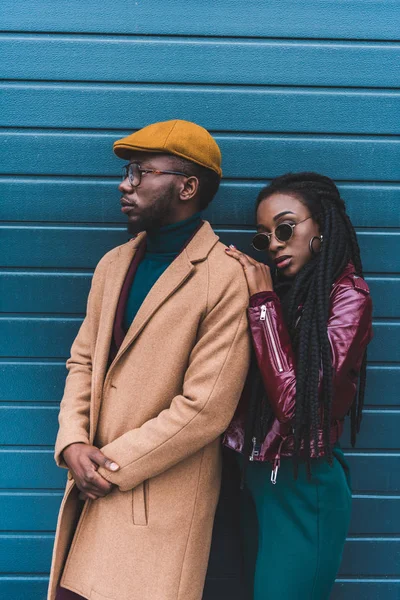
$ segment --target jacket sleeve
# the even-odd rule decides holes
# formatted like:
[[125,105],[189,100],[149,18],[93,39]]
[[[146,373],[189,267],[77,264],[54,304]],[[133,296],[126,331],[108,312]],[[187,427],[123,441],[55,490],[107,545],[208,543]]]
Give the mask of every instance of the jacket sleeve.
[[280,422],[285,423],[292,419],[294,412],[296,388],[295,359],[290,339],[283,317],[280,300],[274,292],[265,292],[252,296],[248,313],[254,349],[266,392],[276,417]]
[[334,401],[332,407],[332,419],[343,419],[349,411],[356,392],[359,372],[366,348],[372,337],[372,303],[367,284],[362,278],[355,278],[354,284],[337,286],[334,292],[332,301],[335,308],[330,317],[328,325],[328,332],[334,368]]
[[62,457],[63,450],[71,444],[79,442],[89,444],[89,418],[92,375],[93,306],[93,289],[102,285],[103,276],[108,264],[107,254],[99,263],[94,274],[88,299],[86,316],[75,339],[71,348],[70,357],[67,361],[66,365],[68,372],[63,397],[60,405],[59,418],[59,428],[55,446],[55,460],[58,467],[68,468]]
[[[132,489],[144,481],[165,471],[217,439],[227,427],[235,411],[244,383],[249,364],[250,342],[246,312],[248,301],[247,285],[242,272],[235,269],[234,275],[215,304],[211,303],[199,327],[197,341],[190,354],[181,394],[171,399],[170,406],[138,428],[128,431],[100,449],[108,457],[121,466],[118,472],[112,472],[99,467],[99,474],[119,487],[121,491]],[[210,281],[209,289],[222,288],[218,281]]]
[[[274,292],[266,292],[252,296],[249,310],[249,319],[255,352],[265,388],[276,418],[283,424],[294,418],[296,390],[296,367],[295,358],[288,332],[284,322],[280,300]],[[337,285],[332,295],[330,315],[328,322],[328,336],[330,341],[334,376],[334,405],[332,409],[332,418],[343,418],[351,406],[341,406],[341,391],[345,392],[343,398],[354,398],[358,373],[366,347],[372,336],[371,327],[372,304],[366,283],[362,280],[363,284],[357,288],[351,281],[348,285]]]

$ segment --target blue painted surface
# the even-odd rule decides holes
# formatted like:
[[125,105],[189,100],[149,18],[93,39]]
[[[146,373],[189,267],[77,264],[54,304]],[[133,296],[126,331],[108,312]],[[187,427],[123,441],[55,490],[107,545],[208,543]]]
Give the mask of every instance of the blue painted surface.
[[61,0],[27,0],[22,4],[13,4],[10,0],[2,3],[0,17],[3,31],[24,32],[83,32],[98,33],[209,36],[223,37],[228,36],[272,38],[319,38],[375,40],[396,40],[398,36],[398,25],[400,17],[400,7],[396,0],[308,0],[302,3],[289,0],[271,0],[262,3],[257,0],[249,0],[245,3],[238,0],[220,0],[207,4],[207,10],[196,0],[188,0],[182,5],[182,0],[169,0],[167,9],[151,0],[145,0],[130,5],[128,11],[124,0],[104,0],[101,4],[94,0],[69,0],[68,4]]
[[374,304],[375,338],[370,347],[365,418],[356,451],[348,448],[348,430],[343,442],[353,473],[353,516],[339,577],[331,600],[400,600],[400,451],[399,432],[400,346],[400,44],[398,40],[400,4],[391,0],[324,0],[249,2],[218,0],[205,7],[196,0],[161,2],[142,0],[127,7],[126,1],[30,0],[17,4],[5,0],[0,7],[1,36],[0,145],[3,151],[0,170],[0,394],[0,597],[9,600],[44,600],[57,511],[66,474],[55,467],[51,453],[57,427],[57,409],[66,375],[64,361],[83,315],[94,265],[108,249],[125,241],[124,220],[118,209],[120,162],[110,153],[113,140],[150,122],[177,117],[193,120],[211,129],[221,146],[225,179],[207,214],[225,242],[232,242],[248,251],[253,221],[253,202],[258,191],[270,178],[289,170],[318,170],[336,179],[358,233]]
[[[195,118],[203,125],[210,129],[234,131],[267,131],[271,132],[294,131],[301,133],[336,133],[338,128],[350,134],[368,134],[372,130],[378,134],[400,133],[400,92],[375,90],[334,90],[330,88],[296,88],[289,91],[283,87],[266,88],[262,87],[168,85],[116,85],[102,84],[100,89],[95,86],[85,84],[9,83],[0,86],[1,102],[1,125],[7,127],[60,127],[60,105],[64,106],[63,128],[101,128],[105,122],[108,129],[125,129],[131,121],[131,128],[141,127],[157,118],[166,119],[172,114],[178,114],[189,121]],[[15,108],[12,113],[2,108],[11,105]],[[130,115],[133,111],[140,118],[132,120]],[[220,113],[224,114],[222,126]],[[312,102],[313,112],[308,111]],[[47,111],[42,110],[47,102]]]
[[[349,44],[343,41],[314,41],[251,39],[227,39],[192,37],[184,41],[171,37],[112,36],[74,35],[0,35],[0,52],[7,56],[7,63],[3,65],[4,76],[11,79],[32,80],[85,81],[147,82],[252,84],[313,85],[332,86],[397,87],[400,74],[400,43],[361,42]],[[26,52],[32,61],[28,73],[26,67]]]

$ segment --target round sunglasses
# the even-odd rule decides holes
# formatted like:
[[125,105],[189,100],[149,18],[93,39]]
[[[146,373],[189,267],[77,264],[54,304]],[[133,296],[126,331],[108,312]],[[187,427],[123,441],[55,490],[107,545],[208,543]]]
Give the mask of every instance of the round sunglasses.
[[274,235],[277,241],[282,242],[288,242],[293,236],[295,227],[313,217],[310,216],[305,219],[297,223],[292,223],[284,222],[278,225],[272,233],[260,232],[255,235],[252,240],[252,245],[255,250],[260,251],[264,251],[269,249],[272,235]]

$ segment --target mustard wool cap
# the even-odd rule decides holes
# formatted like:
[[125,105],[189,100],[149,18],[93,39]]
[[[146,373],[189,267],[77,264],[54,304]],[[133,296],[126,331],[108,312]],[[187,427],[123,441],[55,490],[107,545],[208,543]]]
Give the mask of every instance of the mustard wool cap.
[[119,158],[128,159],[131,151],[138,151],[156,152],[173,154],[212,170],[222,177],[221,162],[221,154],[218,144],[206,129],[192,122],[181,120],[168,120],[170,121],[159,122],[149,125],[126,137],[116,141],[113,145],[113,151]]

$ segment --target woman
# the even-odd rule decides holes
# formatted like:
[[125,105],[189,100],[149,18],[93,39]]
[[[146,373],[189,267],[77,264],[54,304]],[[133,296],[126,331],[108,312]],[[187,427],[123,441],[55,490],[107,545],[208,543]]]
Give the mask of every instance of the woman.
[[[254,345],[255,363],[246,386],[251,392],[244,395],[224,440],[226,446],[242,454],[241,463],[245,488],[250,500],[255,504],[258,522],[258,550],[254,575],[254,600],[328,600],[340,562],[350,518],[351,495],[348,466],[338,443],[346,414],[351,415],[351,440],[353,444],[361,423],[366,371],[366,347],[371,338],[371,301],[368,287],[362,276],[362,267],[356,235],[338,190],[331,179],[314,173],[299,173],[279,176],[260,192],[256,204],[257,232],[252,242],[256,250],[266,250],[277,271],[272,275],[269,267],[252,259],[231,246],[226,252],[243,266],[250,293],[249,319]],[[254,532],[245,525],[244,536],[248,556]]]

